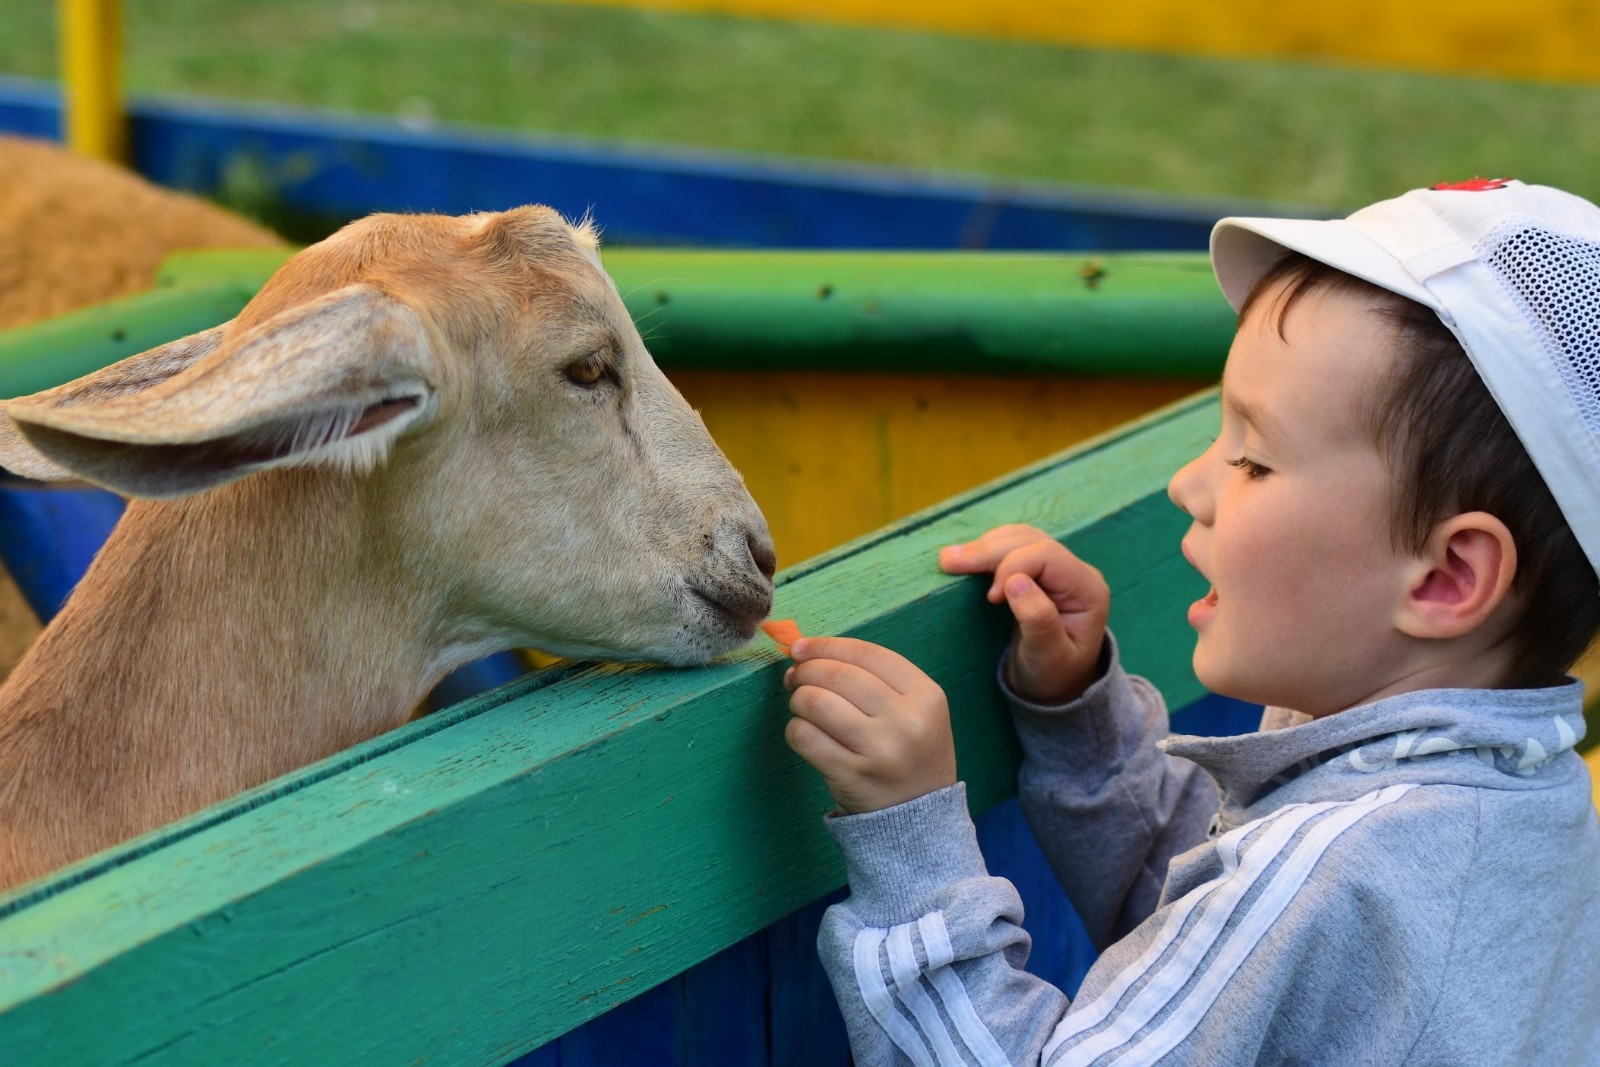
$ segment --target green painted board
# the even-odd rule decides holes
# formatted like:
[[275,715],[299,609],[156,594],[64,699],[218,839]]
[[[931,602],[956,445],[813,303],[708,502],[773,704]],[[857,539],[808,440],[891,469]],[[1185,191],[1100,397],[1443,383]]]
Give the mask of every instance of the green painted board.
[[[829,801],[819,779],[784,746],[783,660],[761,641],[705,669],[558,668],[398,730],[92,859],[0,902],[0,1060],[7,1064],[499,1063],[529,1050],[728,946],[842,884],[842,863],[820,823]],[[1164,498],[1167,477],[1210,439],[1218,419],[1215,398],[1207,393],[781,573],[776,608],[815,633],[848,633],[885,642],[933,673],[952,699],[962,772],[978,810],[1012,793],[1017,751],[992,676],[1009,628],[1002,610],[983,603],[981,579],[945,577],[935,566],[935,549],[1004,521],[1030,521],[1065,539],[1104,570],[1117,594],[1112,617],[1130,666],[1157,681],[1175,705],[1197,696],[1183,607],[1204,589],[1176,549],[1187,520]]]

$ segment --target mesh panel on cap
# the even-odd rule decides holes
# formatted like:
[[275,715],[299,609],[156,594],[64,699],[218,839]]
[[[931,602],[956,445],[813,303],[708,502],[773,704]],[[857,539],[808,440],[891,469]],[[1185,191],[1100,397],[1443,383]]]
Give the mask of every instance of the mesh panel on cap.
[[1600,242],[1549,230],[1526,218],[1508,220],[1485,236],[1478,246],[1479,255],[1518,303],[1557,370],[1590,433],[1600,435]]

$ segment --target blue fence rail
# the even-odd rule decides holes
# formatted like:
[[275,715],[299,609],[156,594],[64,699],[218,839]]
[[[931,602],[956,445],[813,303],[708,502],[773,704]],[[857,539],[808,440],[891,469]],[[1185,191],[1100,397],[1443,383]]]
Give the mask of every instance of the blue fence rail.
[[[1305,210],[1237,201],[1203,200],[1057,185],[937,176],[887,169],[702,151],[451,128],[409,129],[396,123],[293,109],[136,97],[130,105],[132,167],[158,184],[211,195],[226,187],[231,173],[248,170],[252,182],[268,182],[283,209],[335,221],[378,211],[424,211],[458,214],[540,201],[576,218],[592,210],[611,243],[810,248],[1077,250],[1203,250],[1213,221],[1226,214],[1305,214]],[[58,139],[61,123],[59,93],[53,83],[0,77],[0,130]]]

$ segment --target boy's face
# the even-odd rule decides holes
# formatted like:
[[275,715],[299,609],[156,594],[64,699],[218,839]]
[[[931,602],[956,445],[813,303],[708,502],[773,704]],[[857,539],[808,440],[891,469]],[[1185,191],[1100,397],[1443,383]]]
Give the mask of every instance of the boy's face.
[[1223,376],[1223,425],[1214,443],[1172,477],[1168,494],[1194,521],[1181,546],[1186,557],[1213,585],[1212,591],[1190,607],[1189,620],[1198,632],[1193,668],[1207,689],[1239,698],[1322,715],[1401,690],[1407,670],[1405,640],[1393,624],[1407,591],[1408,561],[1392,548],[1389,531],[1390,474],[1357,416],[1365,399],[1372,395],[1392,358],[1393,340],[1369,298],[1326,291],[1307,293],[1290,309],[1279,333],[1276,306],[1282,291],[1264,292],[1236,333]]

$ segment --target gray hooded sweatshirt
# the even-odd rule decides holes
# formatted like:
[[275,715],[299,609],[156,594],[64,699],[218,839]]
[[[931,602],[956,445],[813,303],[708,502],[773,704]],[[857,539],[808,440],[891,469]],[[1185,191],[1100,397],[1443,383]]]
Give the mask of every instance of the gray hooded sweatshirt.
[[1520,1065],[1600,1064],[1600,835],[1586,768],[1572,747],[1583,732],[1580,683],[1535,690],[1427,690],[1389,698],[1313,721],[1268,708],[1259,733],[1219,738],[1167,736],[1167,712],[1152,686],[1119,670],[1113,647],[1109,672],[1077,701],[1053,709],[1011,699],[1025,754],[1019,785],[1023,808],[1059,879],[1102,953],[1073,999],[1023,970],[1030,947],[1016,890],[986,871],[960,784],[882,811],[827,820],[847,862],[851,895],[826,913],[818,945],[846,1021],[857,1065],[1141,1064]]

